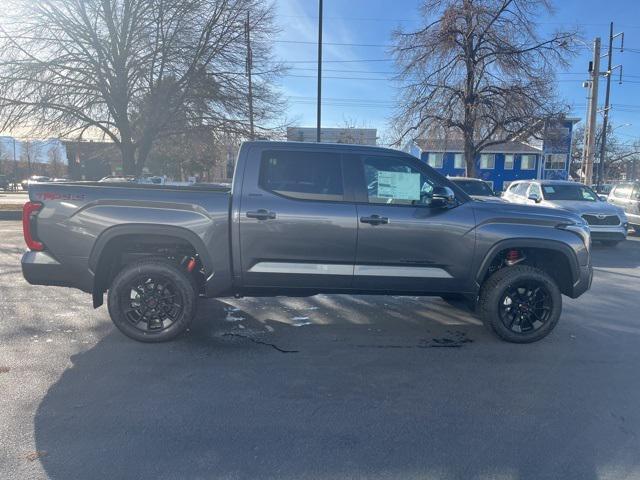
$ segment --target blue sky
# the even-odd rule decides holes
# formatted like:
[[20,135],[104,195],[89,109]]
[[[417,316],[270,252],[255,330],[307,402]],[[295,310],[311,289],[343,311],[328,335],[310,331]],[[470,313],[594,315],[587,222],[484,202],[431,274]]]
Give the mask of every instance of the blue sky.
[[[394,70],[393,62],[389,61],[388,47],[393,29],[399,26],[406,28],[417,25],[419,0],[324,0],[323,55],[323,127],[343,126],[346,121],[355,122],[358,126],[378,128],[380,133],[386,128],[396,92],[394,82],[390,79]],[[591,0],[555,0],[555,15],[540,20],[541,30],[578,26],[581,30],[586,46],[567,69],[560,71],[558,87],[561,97],[573,106],[572,116],[585,118],[586,90],[582,86],[591,52],[592,41],[595,36],[602,36],[603,45],[608,44],[609,22],[613,20],[615,31],[625,31],[625,47],[633,50],[614,53],[614,63],[623,63],[625,83],[619,86],[617,80],[612,83],[612,109],[610,118],[615,125],[632,124],[619,128],[616,132],[624,142],[632,142],[640,137],[640,2],[636,0],[610,0],[606,2]],[[289,102],[289,117],[298,120],[297,124],[304,126],[315,126],[317,31],[317,0],[276,0],[276,6],[280,31],[276,47],[276,54],[292,68],[280,84]],[[601,88],[600,103],[604,103],[604,88]]]

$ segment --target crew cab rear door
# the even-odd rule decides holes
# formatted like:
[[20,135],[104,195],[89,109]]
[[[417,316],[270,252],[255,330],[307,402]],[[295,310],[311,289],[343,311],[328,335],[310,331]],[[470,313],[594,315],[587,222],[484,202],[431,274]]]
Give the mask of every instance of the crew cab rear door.
[[255,150],[245,170],[241,197],[239,225],[240,250],[242,273],[242,284],[246,287],[268,287],[341,289],[351,287],[353,276],[357,231],[356,210],[348,184],[344,179],[342,155],[338,149],[314,146],[315,149],[274,147]]
[[374,154],[364,153],[358,156],[361,175],[360,188],[356,192],[359,227],[354,280],[354,285],[357,289],[412,292],[467,291],[475,244],[475,217],[471,201],[448,207],[431,205],[433,188],[450,185],[445,179],[433,173],[428,167],[412,157],[401,154]]

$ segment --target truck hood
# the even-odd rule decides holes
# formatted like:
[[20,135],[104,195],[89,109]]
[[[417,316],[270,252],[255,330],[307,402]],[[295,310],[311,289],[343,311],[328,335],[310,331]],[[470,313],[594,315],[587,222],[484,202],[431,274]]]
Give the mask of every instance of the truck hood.
[[581,216],[569,210],[560,208],[552,208],[536,205],[524,205],[505,202],[477,202],[473,201],[474,207],[478,215],[478,219],[479,223],[500,221],[502,222],[528,224],[542,224],[555,225],[568,222],[577,223],[585,223]]
[[470,195],[471,198],[476,201],[483,202],[505,203],[506,201],[500,197],[490,196],[486,196]]

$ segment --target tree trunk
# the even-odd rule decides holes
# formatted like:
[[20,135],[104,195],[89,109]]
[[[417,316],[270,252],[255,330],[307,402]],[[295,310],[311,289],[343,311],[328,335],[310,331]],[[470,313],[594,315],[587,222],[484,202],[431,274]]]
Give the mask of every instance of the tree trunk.
[[[466,176],[472,178],[476,176],[476,153],[472,138],[465,138],[464,145],[464,155],[466,167]],[[467,137],[466,133],[464,137]]]
[[122,168],[123,175],[130,175],[134,176],[137,175],[136,168],[135,147],[131,141],[125,141],[123,140],[120,145],[122,156]]

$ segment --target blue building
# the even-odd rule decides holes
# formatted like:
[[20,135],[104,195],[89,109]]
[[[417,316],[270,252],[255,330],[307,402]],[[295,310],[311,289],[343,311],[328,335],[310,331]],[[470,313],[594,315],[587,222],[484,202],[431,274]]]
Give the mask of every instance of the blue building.
[[[526,179],[569,179],[569,166],[571,155],[571,142],[574,126],[579,120],[571,118],[555,122],[545,129],[543,139],[529,143],[514,141],[497,144],[486,148],[476,157],[476,176],[492,184],[494,190],[505,190],[512,181]],[[449,176],[466,176],[466,168],[464,157],[464,142],[460,139],[427,139],[414,141],[409,147],[409,152],[443,174]]]

